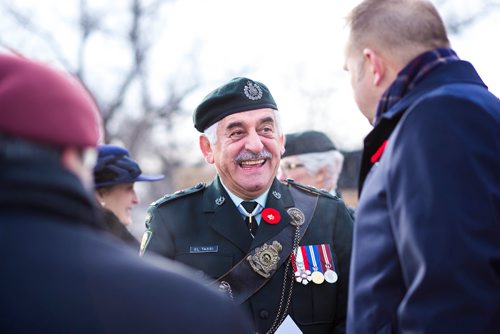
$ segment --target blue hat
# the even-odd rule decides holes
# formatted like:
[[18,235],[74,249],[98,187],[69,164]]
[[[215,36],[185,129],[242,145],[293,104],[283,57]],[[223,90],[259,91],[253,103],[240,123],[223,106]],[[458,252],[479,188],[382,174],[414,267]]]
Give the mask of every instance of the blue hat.
[[95,188],[99,187],[127,183],[143,181],[157,181],[163,179],[164,175],[151,176],[141,175],[142,172],[137,162],[131,159],[128,150],[124,148],[112,145],[100,145],[98,148],[98,159],[95,167],[94,168],[94,174]]

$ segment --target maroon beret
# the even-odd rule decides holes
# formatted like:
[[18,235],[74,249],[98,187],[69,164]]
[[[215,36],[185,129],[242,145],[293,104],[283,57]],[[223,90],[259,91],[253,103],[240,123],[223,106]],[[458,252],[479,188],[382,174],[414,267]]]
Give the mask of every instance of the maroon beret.
[[69,75],[51,68],[48,66],[19,56],[0,54],[0,133],[40,143],[56,146],[93,147],[97,145],[101,135],[101,121],[98,109],[93,99],[89,93],[79,81]]

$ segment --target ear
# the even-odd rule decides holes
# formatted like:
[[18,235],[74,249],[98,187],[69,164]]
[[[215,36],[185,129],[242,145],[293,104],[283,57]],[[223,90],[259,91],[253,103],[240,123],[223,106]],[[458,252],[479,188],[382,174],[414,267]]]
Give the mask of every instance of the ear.
[[386,68],[383,59],[373,50],[369,48],[363,49],[363,55],[370,67],[370,69],[373,79],[373,84],[376,86],[380,85],[385,74]]
[[76,148],[68,147],[63,148],[61,155],[61,162],[62,166],[77,176],[87,190],[93,189],[93,175],[92,170],[84,165],[81,155],[81,151]]
[[281,156],[285,153],[285,149],[286,137],[285,138],[284,134],[281,134],[278,139],[281,146],[280,149]]
[[61,157],[61,162],[64,167],[69,170],[75,174],[79,175],[79,172],[81,168],[81,160],[79,154],[77,150],[73,148],[65,148],[62,150]]
[[318,183],[323,183],[325,178],[326,170],[327,167],[325,166],[318,170],[319,171],[315,174],[315,178]]
[[105,201],[103,194],[101,194],[101,191],[97,190],[96,189],[95,194],[96,198],[99,203],[104,206],[103,204]]
[[204,135],[200,135],[199,140],[199,144],[201,151],[204,156],[206,161],[211,164],[214,164],[215,160],[214,160],[212,147],[210,142],[206,136]]

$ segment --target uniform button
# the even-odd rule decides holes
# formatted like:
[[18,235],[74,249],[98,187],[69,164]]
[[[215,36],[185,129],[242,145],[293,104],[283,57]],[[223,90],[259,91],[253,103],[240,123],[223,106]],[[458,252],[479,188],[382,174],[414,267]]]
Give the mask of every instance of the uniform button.
[[264,309],[265,310],[261,310],[259,314],[260,318],[264,319],[268,319],[269,317],[269,313],[268,311]]

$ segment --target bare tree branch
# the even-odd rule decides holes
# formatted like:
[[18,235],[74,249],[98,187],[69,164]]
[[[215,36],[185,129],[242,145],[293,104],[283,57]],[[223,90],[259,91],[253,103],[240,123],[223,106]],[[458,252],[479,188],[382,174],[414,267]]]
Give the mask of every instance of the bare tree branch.
[[18,8],[16,8],[11,4],[2,3],[5,13],[9,15],[17,22],[19,26],[27,31],[34,36],[37,36],[49,49],[54,55],[57,60],[67,71],[71,73],[75,73],[74,69],[70,62],[64,55],[62,51],[63,49],[55,40],[54,35],[50,32],[44,29],[38,25],[31,19],[29,15],[25,14]]
[[82,81],[86,81],[84,77],[86,71],[85,66],[85,52],[87,45],[87,43],[92,34],[97,33],[100,29],[100,20],[96,15],[91,13],[88,5],[87,0],[79,0],[79,16],[78,25],[80,32],[80,37],[77,55],[77,63],[76,74]]

